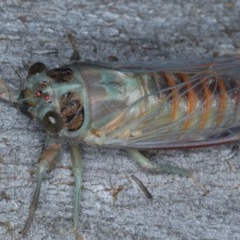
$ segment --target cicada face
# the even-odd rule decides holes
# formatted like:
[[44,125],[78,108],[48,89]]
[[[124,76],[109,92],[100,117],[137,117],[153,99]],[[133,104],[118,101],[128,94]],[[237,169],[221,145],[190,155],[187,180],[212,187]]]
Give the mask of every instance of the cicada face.
[[83,123],[84,117],[84,113],[82,101],[80,94],[81,90],[81,84],[74,82],[73,73],[70,68],[63,68],[47,70],[44,64],[40,63],[36,63],[31,66],[28,72],[28,76],[22,91],[20,92],[18,101],[20,109],[28,117],[36,119],[40,121],[49,133],[59,133],[62,131],[74,131],[79,129]]

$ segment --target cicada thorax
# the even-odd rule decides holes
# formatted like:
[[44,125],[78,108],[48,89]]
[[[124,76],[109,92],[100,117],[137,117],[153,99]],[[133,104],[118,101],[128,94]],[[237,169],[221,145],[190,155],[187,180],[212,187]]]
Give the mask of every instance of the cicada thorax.
[[72,69],[71,69],[67,67],[65,68],[64,67],[60,68],[50,69],[47,73],[48,76],[53,79],[57,82],[59,83],[70,82],[73,80],[73,73]]
[[84,119],[84,113],[83,104],[81,99],[79,95],[79,93],[73,92],[68,92],[62,96],[60,100],[60,114],[66,127],[69,131],[73,131],[77,130],[82,126]]
[[[59,102],[59,113],[65,126],[69,131],[73,131],[77,130],[82,126],[84,119],[84,110],[82,100],[79,92],[70,91],[65,93],[60,97]],[[52,69],[47,72],[47,75],[59,84],[69,82],[71,85],[71,81],[73,81],[73,72],[71,68],[65,67],[67,68],[58,68]]]

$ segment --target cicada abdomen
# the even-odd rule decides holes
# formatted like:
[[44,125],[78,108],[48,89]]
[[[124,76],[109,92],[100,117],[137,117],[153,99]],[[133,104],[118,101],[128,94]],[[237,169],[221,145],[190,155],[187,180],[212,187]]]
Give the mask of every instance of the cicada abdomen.
[[113,64],[104,67],[99,66],[95,68],[87,67],[82,69],[80,74],[88,91],[91,119],[90,130],[84,140],[99,144],[135,148],[168,148],[201,146],[233,141],[239,139],[240,127],[239,121],[240,117],[240,62],[239,58],[233,59],[222,58],[210,61],[204,60],[199,63],[192,63],[187,62],[179,64],[172,62],[164,66],[132,65],[128,66]]

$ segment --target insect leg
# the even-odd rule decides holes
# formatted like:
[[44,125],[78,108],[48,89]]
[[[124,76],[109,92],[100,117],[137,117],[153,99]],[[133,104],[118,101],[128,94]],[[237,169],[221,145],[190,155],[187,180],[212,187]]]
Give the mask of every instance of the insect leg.
[[130,176],[132,180],[136,183],[146,196],[147,198],[152,200],[153,198],[151,194],[141,181],[134,175],[133,174]]
[[176,167],[166,164],[155,164],[150,161],[139,152],[140,151],[134,150],[128,150],[128,153],[144,168],[148,170],[157,171],[164,173],[171,174],[175,174],[181,176],[190,178],[203,193],[203,195],[205,195],[209,192],[195,177],[192,172],[192,171],[185,169]]
[[76,239],[82,239],[81,234],[80,235],[78,231],[79,225],[79,221],[78,217],[80,209],[80,202],[82,186],[82,177],[83,167],[81,155],[78,145],[70,145],[70,149],[71,159],[73,167],[73,172],[75,179],[75,190],[74,194],[73,213],[73,226],[76,237]]
[[70,33],[69,33],[67,37],[68,37],[68,39],[70,42],[72,46],[73,51],[72,55],[70,59],[72,61],[77,61],[81,60],[81,59],[78,48],[77,47],[76,40],[74,36]]
[[4,81],[0,79],[0,95],[1,99],[6,99],[6,94],[7,96],[8,98],[8,94],[7,94],[9,90],[8,89]]
[[0,78],[0,99],[3,100],[10,102],[17,102],[17,96],[18,98],[17,94],[14,94],[16,93],[10,91],[6,85],[6,83],[2,80]]
[[131,156],[134,159],[144,168],[148,170],[158,171],[164,173],[170,174],[174,174],[187,177],[192,177],[192,175],[191,171],[184,169],[176,167],[166,164],[155,164],[150,161],[139,152],[140,151],[134,150],[127,150],[128,152]]
[[42,180],[44,173],[53,169],[55,165],[55,163],[58,159],[60,150],[60,145],[57,141],[56,139],[49,138],[47,141],[46,146],[41,155],[38,162],[37,176],[36,179],[37,183],[35,189],[33,197],[28,216],[23,229],[21,232],[22,235],[25,236],[32,222],[34,214],[36,210],[38,202],[41,186]]

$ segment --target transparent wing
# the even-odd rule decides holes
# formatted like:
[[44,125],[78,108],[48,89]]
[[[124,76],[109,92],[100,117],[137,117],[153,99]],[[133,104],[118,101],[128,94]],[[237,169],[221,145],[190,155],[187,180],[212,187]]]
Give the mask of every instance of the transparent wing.
[[[183,73],[191,78],[187,81],[161,90],[156,89],[136,101],[122,111],[118,118],[118,127],[111,129],[111,122],[99,130],[105,136],[104,141],[105,145],[143,149],[156,148],[167,148],[192,147],[208,145],[213,145],[233,141],[240,139],[240,126],[239,121],[236,116],[239,111],[235,108],[240,108],[237,104],[240,99],[240,57],[235,57],[227,58],[212,59],[175,61],[171,61],[160,64],[159,63],[137,64],[126,65],[118,63],[101,65],[105,67],[125,72],[140,73],[167,72],[171,74]],[[181,101],[186,95],[191,93],[193,89],[196,96],[202,96],[198,100],[198,104],[188,114],[179,117],[173,121],[169,121],[169,112],[173,112],[173,102]],[[141,106],[145,102],[157,95],[167,95],[164,102],[154,105],[140,116],[133,118],[131,113]],[[219,106],[212,108],[212,114],[205,114],[204,122],[210,122],[209,127],[201,128],[201,119],[204,118],[204,112],[209,109],[208,103],[214,103]],[[221,124],[215,124],[226,112],[223,113],[223,103],[226,109],[229,104],[229,120]],[[191,128],[182,127],[191,121],[200,122]],[[203,85],[207,82],[211,87],[211,92],[207,92]],[[220,83],[224,78],[225,84],[223,89],[219,90]],[[175,90],[181,94],[177,96]],[[195,100],[193,97],[188,103]]]
[[234,55],[230,57],[209,58],[203,59],[205,58],[189,59],[178,59],[165,61],[139,62],[130,63],[128,62],[116,62],[108,63],[90,62],[86,64],[117,70],[125,72],[136,73],[149,73],[162,71],[181,72],[196,73],[205,72],[209,72],[209,70],[217,71],[219,73],[225,73],[226,71],[236,73],[237,69],[239,71],[236,67],[239,67],[240,63],[240,56]]

